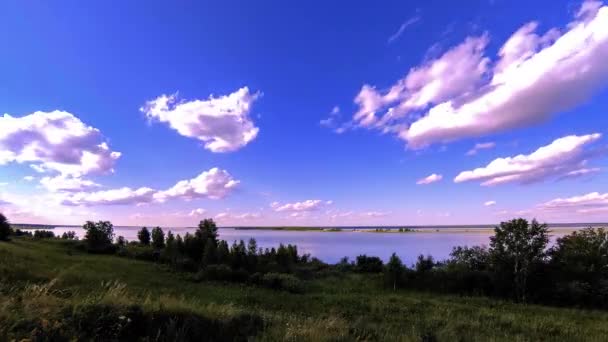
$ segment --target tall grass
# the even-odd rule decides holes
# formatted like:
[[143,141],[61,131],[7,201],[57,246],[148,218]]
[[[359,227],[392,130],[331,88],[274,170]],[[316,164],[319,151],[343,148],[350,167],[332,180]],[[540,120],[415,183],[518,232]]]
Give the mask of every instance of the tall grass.
[[[143,320],[142,332],[153,335],[149,340],[188,340],[202,325],[211,332],[238,332],[237,336],[253,336],[260,341],[351,341],[355,340],[386,341],[455,341],[603,341],[608,335],[608,313],[604,312],[517,304],[480,297],[463,297],[439,295],[410,291],[383,290],[381,276],[362,274],[335,275],[311,281],[305,293],[292,293],[230,283],[208,282],[195,283],[158,265],[114,256],[88,254],[75,251],[66,241],[36,241],[24,238],[0,244],[0,341],[41,336],[68,336],[84,339],[92,333],[111,333],[115,336],[126,336],[133,328],[128,320]],[[95,329],[109,323],[108,332]],[[160,324],[160,330],[153,328],[151,322]]]

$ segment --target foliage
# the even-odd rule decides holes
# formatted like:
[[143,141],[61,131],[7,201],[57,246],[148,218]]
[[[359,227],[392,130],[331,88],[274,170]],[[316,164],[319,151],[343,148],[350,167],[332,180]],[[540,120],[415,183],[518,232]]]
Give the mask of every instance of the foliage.
[[355,271],[363,273],[379,273],[383,271],[383,264],[382,260],[378,257],[372,256],[372,257],[365,255],[359,255],[356,259],[356,264]]
[[43,239],[54,238],[55,236],[53,232],[52,231],[44,230],[35,230],[33,236],[34,238],[39,239]]
[[107,253],[115,251],[112,244],[114,238],[113,225],[108,221],[99,221],[95,223],[91,221],[87,221],[83,226],[85,233],[85,240],[88,251],[94,253]]
[[[177,274],[155,264],[128,259],[82,253],[72,247],[72,243],[56,239],[35,240],[16,237],[14,243],[0,245],[0,341],[89,341],[93,334],[99,334],[99,340],[163,341],[188,341],[192,340],[237,341],[253,340],[270,341],[284,340],[325,341],[429,341],[603,341],[608,333],[608,313],[595,310],[563,309],[529,304],[524,305],[486,298],[427,293],[410,289],[396,292],[380,289],[382,274],[339,273],[335,276],[314,278],[306,283],[306,291],[296,294],[234,283],[190,282]],[[424,277],[439,277],[444,271],[436,266],[433,271],[424,273]],[[408,280],[414,270],[405,274]]]
[[147,227],[144,227],[140,229],[137,234],[139,242],[141,245],[148,246],[150,245],[151,237],[151,235]]
[[77,239],[76,234],[74,231],[66,231],[68,232],[64,232],[61,236],[61,239],[68,240],[75,240]]
[[153,227],[151,234],[152,242],[152,246],[156,249],[162,249],[165,245],[165,235],[161,227],[155,227],[154,229]]
[[539,224],[535,219],[530,223],[523,219],[519,218],[504,222],[494,229],[495,235],[490,240],[490,255],[494,266],[501,272],[507,272],[511,274],[514,280],[514,288],[516,299],[525,302],[527,293],[528,286],[527,281],[532,270],[538,263],[542,262],[545,256],[545,250],[549,241],[548,234],[548,226],[545,224]]
[[7,218],[1,212],[0,214],[0,241],[7,241],[9,238],[10,233],[11,235],[11,227],[9,223]]
[[392,287],[394,292],[397,288],[398,284],[402,281],[402,278],[405,272],[405,268],[400,258],[394,252],[390,258],[388,263],[387,263],[384,271],[385,277],[385,282],[387,286]]

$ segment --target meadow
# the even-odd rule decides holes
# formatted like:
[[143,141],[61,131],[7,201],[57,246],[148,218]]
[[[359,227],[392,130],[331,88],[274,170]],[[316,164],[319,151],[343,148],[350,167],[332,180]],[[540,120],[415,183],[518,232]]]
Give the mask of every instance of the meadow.
[[[75,241],[14,237],[10,242],[0,242],[0,340],[13,340],[29,339],[33,341],[104,339],[123,339],[152,341],[187,340],[193,334],[207,340],[245,340],[342,341],[365,340],[390,341],[548,341],[557,340],[580,341],[603,341],[608,335],[608,313],[603,311],[572,309],[520,304],[490,298],[447,295],[402,289],[396,291],[382,286],[383,280],[380,274],[331,272],[304,281],[304,292],[294,293],[264,288],[239,283],[209,281],[195,282],[188,273],[177,272],[165,265],[111,255],[90,254],[74,248]],[[141,331],[141,336],[129,335]]]

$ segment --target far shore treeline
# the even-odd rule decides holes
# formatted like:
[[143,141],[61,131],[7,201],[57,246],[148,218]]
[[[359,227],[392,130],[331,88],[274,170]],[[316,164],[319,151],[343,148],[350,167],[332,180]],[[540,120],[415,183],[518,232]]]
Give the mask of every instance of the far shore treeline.
[[18,229],[12,229],[6,217],[0,213],[0,240],[8,241],[12,238],[35,239],[59,239],[79,250],[97,254],[109,254],[167,265],[173,270],[190,274],[193,281],[219,281],[241,283],[297,293],[306,292],[306,281],[313,278],[344,273],[383,274],[383,285],[391,290],[412,289],[430,292],[496,297],[526,303],[537,303],[551,305],[608,309],[608,231],[602,228],[585,228],[560,238],[548,249],[549,234],[547,225],[519,218],[504,222],[495,227],[489,246],[461,246],[454,248],[448,260],[435,260],[430,256],[420,255],[415,264],[408,268],[394,252],[386,265],[379,257],[362,255],[352,261],[345,257],[337,264],[329,265],[308,254],[299,254],[296,245],[280,245],[275,248],[259,248],[255,239],[229,243],[218,238],[218,228],[212,219],[201,220],[193,234],[176,235],[159,227],[149,229],[145,227],[138,232],[138,241],[127,241],[121,236],[115,237],[112,223],[107,221],[87,222],[82,226],[86,233],[82,240],[78,240],[72,231],[55,238],[53,231],[37,230],[32,233]]

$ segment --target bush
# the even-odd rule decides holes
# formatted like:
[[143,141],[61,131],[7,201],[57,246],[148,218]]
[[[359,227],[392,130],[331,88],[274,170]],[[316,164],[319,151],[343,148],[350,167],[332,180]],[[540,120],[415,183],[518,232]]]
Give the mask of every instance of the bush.
[[1,213],[0,214],[0,241],[7,241],[9,238],[10,233],[11,235],[11,228],[7,218]]
[[117,253],[119,256],[131,258],[139,260],[150,261],[157,261],[159,258],[159,253],[150,246],[134,245],[125,245],[118,249]]
[[165,245],[165,236],[163,230],[159,227],[155,227],[157,228],[153,228],[151,233],[152,243],[153,247],[157,249],[162,249]]
[[77,239],[76,237],[76,233],[73,231],[67,231],[69,232],[64,232],[61,237],[61,239],[68,240],[73,240]]
[[55,236],[53,232],[52,231],[42,230],[35,230],[33,236],[33,237],[37,239],[54,238]]
[[140,244],[146,246],[150,245],[151,236],[149,231],[148,231],[147,227],[143,227],[137,234]]
[[378,257],[369,257],[365,255],[359,255],[356,259],[356,264],[355,271],[363,273],[379,273],[383,271],[383,264],[382,260]]
[[207,265],[204,269],[200,271],[196,274],[194,279],[197,281],[204,281],[202,280],[215,281],[238,282],[242,283],[246,282],[250,278],[247,272],[243,270],[232,270],[229,266],[225,265]]
[[289,274],[275,273],[267,273],[261,277],[261,285],[268,288],[276,290],[284,290],[293,293],[304,293],[304,288],[302,282],[294,276]]
[[91,221],[87,221],[82,227],[86,231],[85,236],[85,240],[88,252],[93,253],[114,253],[115,249],[112,243],[114,238],[113,225],[108,221],[99,221],[95,223]]

